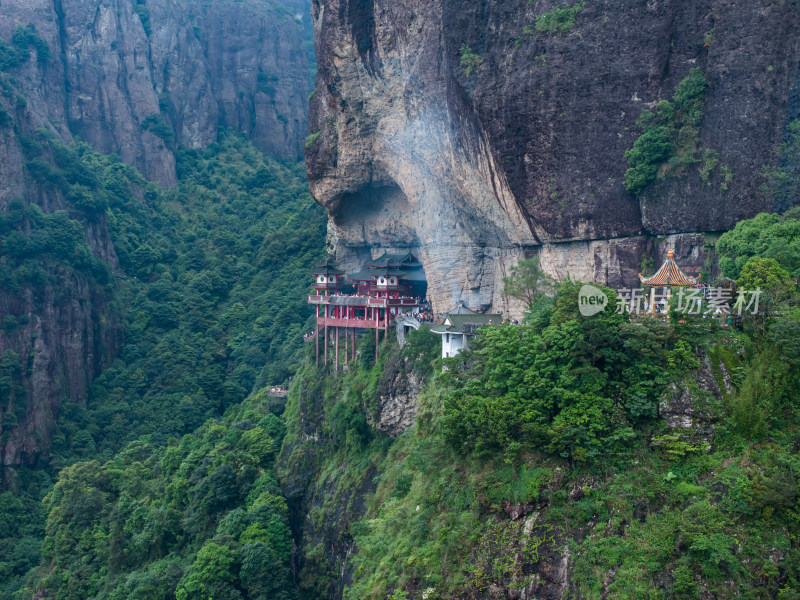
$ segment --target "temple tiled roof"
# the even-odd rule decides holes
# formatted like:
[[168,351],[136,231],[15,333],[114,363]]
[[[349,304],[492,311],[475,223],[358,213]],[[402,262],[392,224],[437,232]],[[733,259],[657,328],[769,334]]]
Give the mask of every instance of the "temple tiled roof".
[[374,278],[368,269],[363,269],[357,273],[349,274],[348,273],[347,278],[352,281],[373,282]]
[[392,253],[386,252],[381,256],[368,263],[374,266],[398,266],[411,269],[418,268],[422,266],[413,254],[407,251],[408,252]]
[[318,264],[312,269],[311,273],[315,275],[339,275],[344,274],[344,271],[337,266],[336,264],[329,260],[322,263]]
[[477,328],[492,324],[502,324],[502,315],[498,314],[455,314],[451,313],[445,316],[445,323],[431,327],[431,331],[435,333],[460,333],[467,332],[471,333]]
[[447,314],[451,315],[458,314],[462,315],[469,314],[476,314],[476,311],[472,310],[465,306],[462,302],[451,311]]
[[379,276],[397,276],[406,282],[427,281],[421,264],[411,252],[390,253],[385,251],[381,256],[370,261],[365,268],[356,273],[348,274],[348,280],[372,282]]
[[394,267],[389,267],[385,268],[373,268],[370,272],[371,275],[378,276],[394,276],[403,277],[406,273],[405,269]]
[[669,251],[666,260],[661,267],[653,276],[646,278],[639,273],[639,276],[643,286],[654,287],[691,287],[695,286],[697,282],[697,278],[686,275],[677,265],[674,260],[674,255],[673,251]]

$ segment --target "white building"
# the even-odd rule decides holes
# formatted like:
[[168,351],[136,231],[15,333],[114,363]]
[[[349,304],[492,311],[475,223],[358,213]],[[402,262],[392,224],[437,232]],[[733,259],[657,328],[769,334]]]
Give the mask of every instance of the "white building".
[[474,336],[479,328],[492,324],[499,325],[502,321],[502,314],[478,314],[462,306],[445,316],[444,323],[432,327],[431,331],[442,336],[442,359],[454,356],[462,350],[468,347],[469,338]]

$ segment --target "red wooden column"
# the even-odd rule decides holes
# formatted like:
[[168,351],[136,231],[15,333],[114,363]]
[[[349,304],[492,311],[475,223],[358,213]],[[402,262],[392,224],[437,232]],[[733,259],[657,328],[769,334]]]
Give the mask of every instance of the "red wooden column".
[[380,337],[379,336],[380,326],[379,321],[380,313],[379,309],[375,309],[375,328],[376,332],[375,353],[375,360],[377,364],[379,354],[378,350]]
[[319,317],[319,305],[316,305],[316,318],[314,328],[315,326],[315,333],[316,355],[316,366],[318,369],[319,363],[319,327],[318,323]]
[[335,359],[334,372],[338,371],[339,363],[339,345],[340,329],[338,326],[334,328],[335,342]]
[[[344,349],[345,353],[345,365],[348,365],[349,361],[349,346],[350,332],[350,328],[345,328],[345,345]],[[348,313],[350,312],[348,309]]]
[[328,347],[329,343],[328,330],[328,321],[329,305],[326,304],[325,307],[324,332],[325,333],[324,346],[324,363],[327,367],[328,361]]

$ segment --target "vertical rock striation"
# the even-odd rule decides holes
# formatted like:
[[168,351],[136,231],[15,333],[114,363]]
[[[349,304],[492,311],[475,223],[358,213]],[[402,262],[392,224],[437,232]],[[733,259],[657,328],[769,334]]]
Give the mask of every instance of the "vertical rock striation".
[[296,11],[287,12],[276,5],[265,10],[264,2],[242,2],[235,11],[230,4],[221,2],[212,3],[198,20],[201,40],[208,64],[209,78],[218,107],[220,123],[231,129],[243,132],[259,147],[269,153],[284,157],[297,157],[302,155],[304,142],[307,132],[307,100],[310,89],[306,50],[303,43],[301,25],[295,22],[296,15],[305,14]]
[[65,402],[85,402],[90,383],[116,356],[122,341],[122,329],[117,316],[108,313],[108,296],[79,275],[65,271],[57,271],[50,274],[53,281],[42,290],[25,289],[20,293],[11,294],[4,290],[0,291],[0,315],[14,315],[20,324],[13,331],[0,333],[0,356],[10,350],[18,357],[22,390],[13,390],[8,399],[4,399],[3,414],[21,415],[15,427],[9,427],[5,418],[0,426],[3,443],[0,447],[0,464],[4,467],[22,464],[34,464],[49,447],[60,406]]
[[[247,134],[263,151],[290,159],[302,154],[307,119],[308,63],[304,44],[302,19],[307,18],[299,5],[293,10],[269,0],[239,2],[179,0],[4,0],[0,14],[0,37],[9,41],[17,27],[33,24],[52,52],[48,61],[29,60],[14,73],[28,106],[32,126],[49,128],[65,143],[77,136],[105,153],[117,153],[149,178],[170,187],[176,183],[174,145],[200,149],[215,141],[219,124]],[[156,116],[174,130],[170,136],[150,125]]]
[[[37,205],[46,213],[72,208],[56,188],[36,185],[26,168],[25,140],[42,127],[65,144],[79,138],[105,153],[116,153],[150,179],[168,187],[177,184],[175,148],[204,148],[216,140],[219,126],[242,132],[263,150],[282,158],[296,159],[302,152],[306,130],[309,71],[303,20],[308,18],[306,0],[294,0],[288,7],[274,0],[1,0],[0,5],[0,37],[11,45],[16,29],[32,25],[50,53],[29,45],[30,56],[16,64],[0,66],[0,213],[7,211],[12,200]],[[46,266],[48,283],[34,288],[0,289],[0,450],[0,465],[32,464],[47,451],[62,402],[84,402],[92,379],[115,358],[122,342],[122,318],[111,309],[113,294],[76,271],[53,264]],[[116,273],[120,267],[103,215],[81,221],[90,250]],[[2,386],[2,375],[13,371],[15,385],[7,393]],[[0,265],[4,264],[3,241],[0,236]]]

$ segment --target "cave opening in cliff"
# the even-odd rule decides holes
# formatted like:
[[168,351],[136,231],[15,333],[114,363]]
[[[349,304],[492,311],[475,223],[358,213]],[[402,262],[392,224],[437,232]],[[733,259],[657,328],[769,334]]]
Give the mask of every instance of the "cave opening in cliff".
[[355,192],[344,194],[340,197],[331,215],[339,233],[338,238],[347,245],[357,246],[392,248],[410,248],[419,246],[417,235],[417,214],[400,187],[392,182],[375,185],[367,185]]
[[386,263],[383,267],[395,266],[404,272],[405,293],[424,299],[427,293],[427,279],[419,251],[420,244],[417,235],[418,210],[414,209],[400,187],[392,182],[364,186],[355,192],[342,195],[332,216],[337,232],[337,259],[348,273],[375,270],[375,262]]

